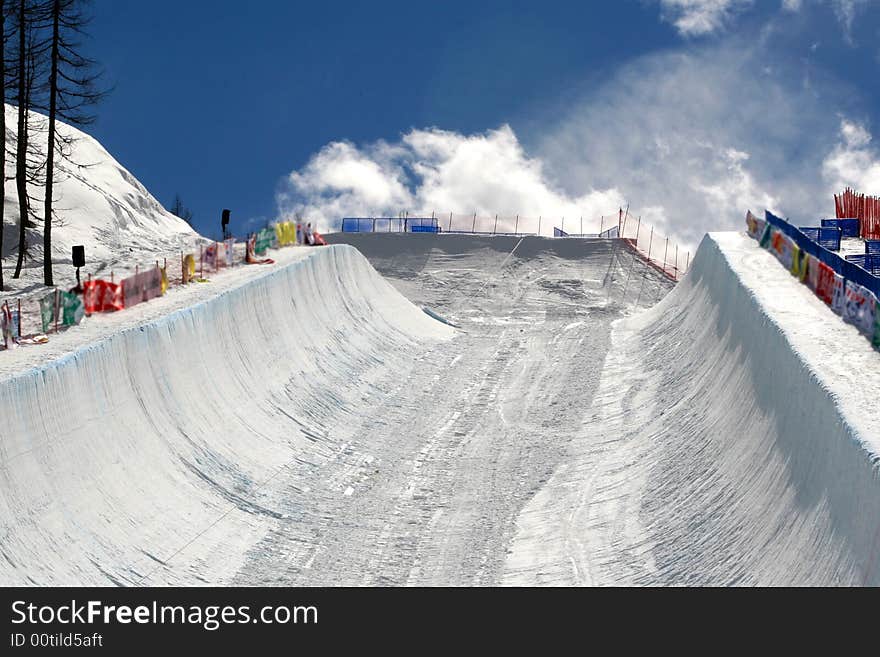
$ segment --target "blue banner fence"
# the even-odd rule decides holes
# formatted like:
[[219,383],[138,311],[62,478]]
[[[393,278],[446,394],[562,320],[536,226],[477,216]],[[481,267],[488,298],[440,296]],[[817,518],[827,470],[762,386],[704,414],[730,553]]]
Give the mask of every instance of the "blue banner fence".
[[[768,224],[779,230],[792,239],[801,250],[816,258],[830,267],[847,281],[852,281],[870,290],[876,297],[880,298],[880,279],[859,265],[826,248],[810,238],[799,228],[766,210],[765,217]],[[823,220],[822,224],[830,220]],[[843,226],[836,226],[842,230]]]

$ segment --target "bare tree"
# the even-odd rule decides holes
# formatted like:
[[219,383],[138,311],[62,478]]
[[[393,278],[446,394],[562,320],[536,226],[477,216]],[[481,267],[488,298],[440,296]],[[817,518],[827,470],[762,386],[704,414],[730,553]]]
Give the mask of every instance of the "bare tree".
[[49,118],[46,163],[46,190],[44,204],[44,238],[43,242],[44,264],[44,283],[48,286],[53,285],[51,237],[56,148],[64,156],[63,146],[70,142],[58,137],[56,120],[60,118],[72,125],[83,126],[94,122],[94,116],[86,111],[104,97],[107,93],[96,89],[101,74],[95,72],[95,63],[82,55],[80,39],[92,18],[87,10],[91,4],[90,0],[49,0],[47,7],[51,24],[50,67],[48,85],[48,112]]
[[17,12],[15,16],[18,40],[18,97],[16,163],[16,184],[19,200],[19,234],[18,257],[13,279],[20,278],[26,246],[27,196],[26,171],[25,169],[27,145],[26,132],[27,114],[26,99],[27,59],[26,54],[27,40],[27,0],[19,0]]
[[176,194],[172,205],[169,209],[170,212],[176,216],[182,219],[191,226],[194,216],[191,210],[184,205],[179,194]]
[[4,142],[3,146],[0,150],[0,189],[0,291],[4,290],[3,272],[2,265],[5,209],[5,187],[6,149],[5,145],[6,133],[6,118],[5,106],[6,96],[5,92],[6,78],[5,54],[6,50],[6,20],[7,6],[5,0],[0,0],[0,36],[2,36],[2,45],[0,45],[0,133]]
[[19,205],[19,238],[17,263],[13,278],[19,279],[28,247],[26,229],[36,227],[36,223],[31,221],[32,210],[28,190],[28,181],[37,181],[43,170],[43,165],[28,166],[34,159],[35,150],[29,140],[30,114],[40,88],[38,82],[40,68],[48,51],[46,40],[40,37],[46,18],[46,3],[36,0],[18,0],[11,13],[17,38],[16,65],[14,75],[17,89],[14,98],[17,105],[16,164],[15,178]]

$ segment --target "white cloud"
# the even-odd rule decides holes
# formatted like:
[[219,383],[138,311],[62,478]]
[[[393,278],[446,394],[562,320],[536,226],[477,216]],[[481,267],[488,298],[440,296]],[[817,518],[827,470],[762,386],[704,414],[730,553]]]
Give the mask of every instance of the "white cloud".
[[843,27],[846,38],[851,42],[852,40],[852,27],[857,13],[867,5],[867,0],[832,0],[832,5],[839,21]]
[[840,141],[829,154],[823,163],[823,175],[827,183],[828,193],[838,192],[849,186],[857,191],[873,195],[880,195],[880,154],[871,146],[872,136],[865,126],[844,118],[840,124]]
[[[324,148],[301,169],[290,174],[278,196],[279,210],[287,216],[299,213],[317,222],[322,228],[337,227],[340,219],[346,216],[397,216],[401,211],[428,216],[433,212],[445,216],[449,213],[508,217],[498,229],[505,229],[515,215],[527,217],[595,217],[615,211],[624,202],[621,193],[611,186],[601,190],[583,189],[575,194],[564,194],[546,175],[543,162],[526,154],[512,129],[506,125],[486,133],[466,136],[437,129],[412,130],[394,144],[380,142],[359,147],[343,142],[332,143]],[[548,222],[544,227],[544,233],[552,225]]]
[[287,178],[278,200],[281,213],[301,212],[326,226],[345,216],[396,215],[400,212],[535,216],[595,219],[629,202],[635,214],[686,247],[695,247],[707,230],[741,230],[745,211],[771,209],[793,219],[814,220],[834,210],[831,189],[854,183],[868,191],[871,178],[858,177],[857,171],[876,173],[868,132],[856,123],[842,125],[828,99],[845,96],[824,77],[816,82],[816,89],[805,90],[782,58],[775,57],[772,74],[764,73],[768,52],[761,43],[732,41],[681,53],[651,55],[624,67],[578,102],[567,102],[536,128],[518,135],[508,126],[469,136],[436,129],[412,130],[394,143],[331,144]]
[[[812,0],[816,4],[823,2],[831,5],[833,9],[838,21],[843,29],[845,39],[851,44],[853,43],[852,30],[855,19],[860,11],[867,7],[869,0]],[[782,6],[785,11],[798,12],[802,10],[805,4],[804,0],[783,0]]]
[[690,37],[704,35],[721,30],[734,15],[751,7],[754,0],[660,0],[662,15],[663,19],[673,24],[682,36]]
[[731,42],[682,53],[649,56],[624,68],[606,84],[594,90],[537,139],[535,151],[546,161],[550,173],[568,190],[575,190],[583,179],[600,188],[613,185],[622,191],[635,209],[651,207],[664,209],[657,221],[657,230],[668,232],[687,245],[695,246],[707,231],[740,229],[745,211],[771,209],[792,217],[818,217],[834,206],[822,178],[822,162],[837,140],[838,122],[826,99],[838,95],[825,78],[815,83],[821,93],[804,89],[782,59],[775,60],[773,74],[763,72],[768,54],[760,44]]

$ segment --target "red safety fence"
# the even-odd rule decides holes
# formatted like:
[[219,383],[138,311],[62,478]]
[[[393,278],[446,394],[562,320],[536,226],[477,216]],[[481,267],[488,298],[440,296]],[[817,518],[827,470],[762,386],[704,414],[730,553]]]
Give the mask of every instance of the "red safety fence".
[[648,264],[674,281],[679,281],[686,273],[690,266],[691,256],[690,251],[683,248],[669,236],[662,233],[650,224],[626,210],[620,210],[618,214],[619,226],[619,234],[635,251]]
[[860,223],[860,236],[865,239],[880,239],[880,198],[858,193],[849,187],[842,194],[834,194],[836,215],[837,218],[858,218]]

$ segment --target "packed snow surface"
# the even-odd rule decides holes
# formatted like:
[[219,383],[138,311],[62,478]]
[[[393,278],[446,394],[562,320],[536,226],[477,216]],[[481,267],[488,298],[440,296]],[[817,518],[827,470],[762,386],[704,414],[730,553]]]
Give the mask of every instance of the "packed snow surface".
[[616,324],[598,392],[564,463],[523,511],[504,577],[506,584],[877,585],[880,581],[880,481],[876,464],[880,446],[880,411],[874,397],[880,383],[880,356],[854,327],[846,324],[754,241],[739,233],[707,235],[686,279],[654,309]]
[[878,584],[879,516],[877,411],[870,394],[880,383],[880,355],[753,242],[738,234],[708,235],[686,279],[675,288],[618,240],[372,234],[330,236],[331,248],[283,250],[275,266],[240,268],[207,284],[185,288],[125,313],[95,319],[64,334],[42,362],[20,361],[0,371],[0,407],[4,415],[0,445],[0,584],[482,585],[501,584]]

